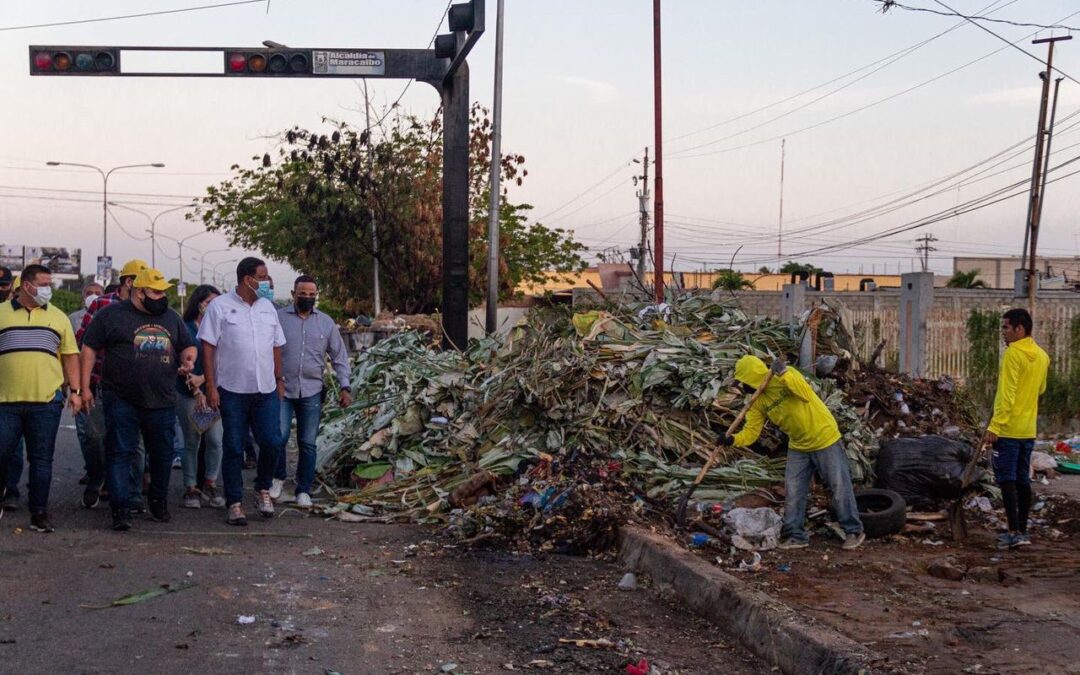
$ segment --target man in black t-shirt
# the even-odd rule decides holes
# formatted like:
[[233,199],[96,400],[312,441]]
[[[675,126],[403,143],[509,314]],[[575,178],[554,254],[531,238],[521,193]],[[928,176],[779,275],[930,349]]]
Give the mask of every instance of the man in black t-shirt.
[[[159,271],[151,268],[139,272],[128,300],[105,307],[91,321],[83,336],[83,383],[85,392],[90,392],[89,383],[93,366],[99,351],[105,354],[102,372],[102,400],[108,439],[107,474],[114,530],[130,530],[129,483],[130,466],[141,436],[146,449],[151,478],[149,493],[149,509],[152,520],[168,522],[167,495],[174,441],[177,394],[175,384],[177,374],[186,375],[193,368],[197,353],[195,344],[179,315],[169,307],[165,291],[172,286]],[[84,406],[93,405],[92,396]]]

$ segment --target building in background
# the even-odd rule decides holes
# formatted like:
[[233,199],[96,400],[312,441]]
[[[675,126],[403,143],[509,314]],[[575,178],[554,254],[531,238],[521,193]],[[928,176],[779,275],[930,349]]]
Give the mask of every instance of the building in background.
[[0,265],[10,269],[17,273],[30,264],[40,264],[49,268],[54,278],[60,281],[81,280],[81,249],[75,249],[63,247],[44,247],[0,244]]
[[[1021,268],[1021,260],[1019,256],[1008,256],[1006,257],[954,257],[953,272],[970,272],[978,270],[977,280],[981,280],[992,288],[1013,288],[1015,272]],[[1066,283],[1080,281],[1080,256],[1064,257],[1047,257],[1037,256],[1037,262],[1043,288],[1047,288],[1049,284],[1055,284],[1059,281]]]

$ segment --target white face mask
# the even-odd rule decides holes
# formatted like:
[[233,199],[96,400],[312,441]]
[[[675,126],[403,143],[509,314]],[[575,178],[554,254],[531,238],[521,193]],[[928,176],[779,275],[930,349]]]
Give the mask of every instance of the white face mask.
[[37,287],[36,290],[35,301],[39,307],[43,306],[49,303],[53,294],[53,290],[51,286],[46,286],[42,287]]
[[84,306],[88,309],[100,296],[96,294],[91,294],[84,299]]

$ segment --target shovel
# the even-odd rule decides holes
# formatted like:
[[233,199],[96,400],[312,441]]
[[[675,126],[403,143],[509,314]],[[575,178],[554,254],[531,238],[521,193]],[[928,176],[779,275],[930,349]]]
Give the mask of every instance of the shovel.
[[[721,443],[711,454],[686,493],[679,501],[676,512],[676,522],[680,527],[684,525],[686,509],[689,499],[703,480],[725,446]],[[735,419],[726,431],[725,436],[731,436],[741,424],[752,405],[764,391],[773,378],[773,373],[771,369],[763,381],[743,407]]]
[[975,481],[977,464],[981,458],[987,442],[988,424],[986,430],[965,467],[961,477],[961,485],[959,495],[950,507],[948,517],[954,542],[960,542],[966,539],[968,534],[963,509],[963,501],[968,490]]

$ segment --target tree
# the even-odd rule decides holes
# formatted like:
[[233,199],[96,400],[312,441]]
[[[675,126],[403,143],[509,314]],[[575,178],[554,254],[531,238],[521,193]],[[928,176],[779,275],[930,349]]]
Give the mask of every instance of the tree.
[[981,271],[978,269],[967,271],[956,271],[948,281],[946,286],[950,288],[961,288],[965,289],[984,288],[988,288],[988,285],[983,281],[977,278]]
[[[249,169],[233,165],[234,177],[208,189],[191,217],[203,219],[208,229],[226,234],[231,245],[251,249],[319,278],[321,292],[350,313],[372,310],[372,261],[379,259],[382,302],[389,308],[407,313],[432,312],[441,302],[442,154],[440,114],[427,122],[400,114],[378,129],[379,136],[328,120],[330,134],[294,127],[283,133],[276,163],[267,153]],[[508,297],[522,281],[541,282],[550,272],[569,273],[582,270],[584,246],[574,241],[570,231],[527,222],[530,205],[510,202],[505,186],[500,201],[500,297]],[[484,299],[487,271],[487,234],[491,125],[485,108],[475,104],[471,111],[469,199],[470,300],[474,305]],[[499,158],[504,185],[521,185],[526,173],[524,156],[512,154]],[[372,222],[376,223],[377,237],[372,235]]]
[[730,291],[740,290],[746,288],[753,288],[753,284],[738,272],[730,269],[720,270],[719,276],[713,282],[712,288]]
[[780,266],[779,273],[784,274],[804,274],[811,276],[820,274],[825,270],[807,263],[800,263],[793,261],[789,261]]
[[772,273],[769,267],[767,266],[761,266],[758,271],[761,274],[770,274]]

